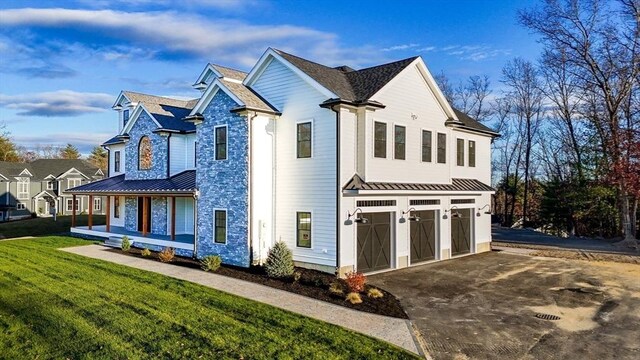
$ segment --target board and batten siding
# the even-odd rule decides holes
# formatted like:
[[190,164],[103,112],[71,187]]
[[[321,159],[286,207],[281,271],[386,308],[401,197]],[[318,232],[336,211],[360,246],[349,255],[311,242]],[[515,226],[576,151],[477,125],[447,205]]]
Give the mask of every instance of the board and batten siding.
[[[276,187],[275,240],[283,240],[293,252],[295,261],[335,267],[336,247],[336,116],[333,111],[319,107],[327,98],[312,86],[277,60],[273,59],[250,87],[283,113],[275,122],[276,128],[276,173],[275,177]],[[296,159],[296,123],[304,121],[312,121],[312,158]],[[312,213],[312,245],[311,249],[296,247],[296,211],[308,211]]]
[[[450,155],[455,148],[451,149],[451,130],[444,125],[447,116],[415,64],[405,69],[395,78],[375,95],[372,99],[386,105],[385,109],[380,109],[373,112],[367,112],[364,138],[365,154],[365,181],[427,183],[451,183],[451,159],[456,159]],[[387,139],[386,158],[375,158],[373,151],[374,140],[373,135],[374,120],[387,123]],[[406,126],[406,155],[405,160],[394,160],[394,125]],[[432,130],[432,163],[422,162],[422,130]],[[448,138],[447,157],[447,164],[437,164],[437,132],[446,133]]]

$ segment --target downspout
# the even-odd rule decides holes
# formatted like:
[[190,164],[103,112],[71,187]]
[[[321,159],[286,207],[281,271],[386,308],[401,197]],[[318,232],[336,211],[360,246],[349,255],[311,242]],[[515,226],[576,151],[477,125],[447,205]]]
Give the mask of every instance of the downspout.
[[110,176],[111,160],[110,154],[110,150],[107,146],[106,148],[107,152],[107,178],[111,177]]
[[167,178],[170,178],[171,152],[171,141],[170,141],[172,134],[170,131],[167,137]]
[[341,156],[340,149],[341,132],[340,131],[340,112],[339,105],[333,105],[330,109],[336,113],[336,275],[340,275],[340,228],[341,230],[340,222],[341,218],[340,203],[341,198],[340,195],[341,184],[340,183],[340,163]]

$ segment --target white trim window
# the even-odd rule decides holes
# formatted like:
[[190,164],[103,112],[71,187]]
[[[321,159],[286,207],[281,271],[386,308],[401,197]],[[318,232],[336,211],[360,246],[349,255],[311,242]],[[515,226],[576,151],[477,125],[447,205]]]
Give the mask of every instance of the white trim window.
[[465,140],[463,139],[457,138],[456,141],[456,158],[457,158],[456,162],[457,166],[464,166],[465,164],[465,153],[464,155],[465,147]]
[[432,162],[432,131],[428,130],[422,130],[422,162]]
[[16,205],[16,209],[19,210],[26,210],[26,205],[25,203],[17,202]]
[[28,200],[29,198],[29,189],[30,179],[28,178],[20,178],[17,184],[17,198],[20,200]]
[[[67,198],[66,201],[66,211],[73,211],[73,198]],[[79,211],[79,199],[76,198],[75,201],[75,210],[78,211]]]
[[312,216],[311,212],[296,212],[296,246],[303,248],[312,248]]
[[215,160],[226,160],[228,155],[228,128],[226,124],[221,126],[215,126],[214,129],[215,151]]
[[405,160],[406,156],[406,127],[401,125],[394,125],[394,159],[399,160]]
[[120,217],[120,197],[116,196],[114,198],[114,208],[113,215],[114,213],[114,218],[119,219]]
[[53,180],[49,180],[51,181],[47,181],[46,189],[49,190],[56,190],[57,185],[57,181]]
[[68,185],[67,189],[70,189],[81,185],[82,179],[78,178],[72,178],[68,179]]
[[312,121],[304,121],[296,124],[296,154],[297,158],[312,158],[312,153],[313,125]]
[[119,151],[115,151],[114,154],[114,172],[119,173],[121,168],[121,152]]
[[93,207],[94,211],[99,211],[101,210],[101,206],[102,202],[101,203],[101,198],[98,197],[93,199]]
[[387,156],[386,152],[387,142],[387,124],[382,122],[374,121],[374,158],[386,158]]
[[220,244],[226,244],[227,240],[227,210],[216,209],[214,210],[213,229],[213,234],[214,242]]

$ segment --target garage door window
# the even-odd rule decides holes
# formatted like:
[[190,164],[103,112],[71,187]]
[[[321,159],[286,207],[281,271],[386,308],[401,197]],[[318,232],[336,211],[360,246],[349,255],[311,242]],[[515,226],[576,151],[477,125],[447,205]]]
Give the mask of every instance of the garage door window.
[[311,248],[311,212],[297,212],[297,246],[305,248]]

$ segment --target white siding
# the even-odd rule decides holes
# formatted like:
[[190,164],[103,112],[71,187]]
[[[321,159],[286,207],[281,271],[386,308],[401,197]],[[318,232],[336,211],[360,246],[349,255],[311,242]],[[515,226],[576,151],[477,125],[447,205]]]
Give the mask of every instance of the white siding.
[[115,218],[115,196],[111,198],[110,205],[111,209],[110,210],[110,217],[111,217],[110,221],[112,226],[124,227],[125,213],[125,197],[119,197],[119,218]]
[[274,120],[269,120],[269,118],[259,116],[252,119],[251,126],[251,198],[252,210],[251,214],[252,222],[251,227],[252,231],[251,238],[253,242],[254,259],[258,260],[266,258],[268,250],[273,245],[273,185],[274,147],[273,136]]
[[170,160],[170,174],[173,175],[179,173],[185,169],[186,150],[186,141],[185,136],[172,134],[170,138],[170,148],[169,152]]
[[195,150],[196,134],[188,134],[185,138],[185,147],[186,145],[185,154],[186,157],[185,162],[185,169],[195,169]]
[[[123,174],[125,170],[125,144],[118,144],[109,146],[109,165],[110,167],[109,172],[109,176],[111,177]],[[120,171],[115,173],[115,155],[116,151],[120,151]]]
[[194,235],[194,198],[184,198],[184,234],[189,234]]
[[[327,98],[275,59],[265,69],[251,87],[283,113],[276,121],[276,204],[275,239],[284,241],[293,250],[295,261],[335,266],[336,246],[336,126],[335,114],[330,110],[318,107]],[[304,120],[313,120],[313,129],[312,158],[296,159],[296,123]],[[312,249],[296,248],[296,211],[312,211]]]
[[[412,65],[405,69],[372,99],[385,104],[386,108],[375,111],[366,120],[365,144],[366,148],[366,181],[428,183],[450,183],[450,162],[451,147],[447,147],[448,157],[448,164],[437,164],[437,145],[436,136],[438,132],[446,133],[450,145],[451,131],[444,124],[447,119],[446,114],[438,102],[416,66]],[[373,121],[380,121],[387,124],[387,156],[384,160],[373,156]],[[394,160],[394,125],[406,126],[406,160]],[[433,140],[432,163],[421,162],[422,129],[433,131]]]
[[[488,185],[491,185],[491,138],[484,136],[461,131],[453,130],[450,142],[450,149],[449,160],[451,164],[452,172],[451,176],[454,178],[470,178],[479,180]],[[464,166],[457,166],[457,154],[456,139],[463,139],[465,144],[464,147]],[[476,167],[470,167],[468,162],[469,158],[469,140],[475,141],[476,153],[475,159]]]

